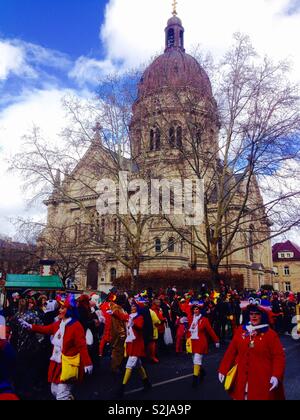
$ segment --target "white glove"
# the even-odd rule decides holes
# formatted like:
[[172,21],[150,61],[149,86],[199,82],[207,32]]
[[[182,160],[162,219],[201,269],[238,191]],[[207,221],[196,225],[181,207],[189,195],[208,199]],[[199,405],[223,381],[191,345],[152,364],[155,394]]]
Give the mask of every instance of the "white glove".
[[224,375],[220,373],[218,375],[219,382],[222,384],[223,383],[225,379],[225,375]]
[[273,386],[270,388],[270,392],[271,391],[278,387],[279,382],[277,378],[273,376],[272,378],[271,376],[270,383]]
[[91,373],[92,375],[93,370],[93,366],[88,366],[84,367],[84,369],[85,373],[90,375]]
[[22,327],[29,330],[30,329],[32,329],[32,325],[25,321],[26,320],[20,319],[19,318],[19,323],[20,323]]
[[216,343],[215,346],[218,350],[220,347],[220,343]]

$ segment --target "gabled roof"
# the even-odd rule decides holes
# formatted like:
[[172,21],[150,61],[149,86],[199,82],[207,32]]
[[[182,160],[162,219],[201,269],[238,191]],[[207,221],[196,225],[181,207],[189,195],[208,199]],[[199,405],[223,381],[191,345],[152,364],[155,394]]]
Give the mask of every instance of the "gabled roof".
[[[300,247],[296,244],[288,240],[288,241],[281,243],[276,243],[272,248],[273,261],[288,261],[299,260],[300,262]],[[294,253],[294,257],[290,258],[279,258],[277,254],[281,252],[292,252]]]

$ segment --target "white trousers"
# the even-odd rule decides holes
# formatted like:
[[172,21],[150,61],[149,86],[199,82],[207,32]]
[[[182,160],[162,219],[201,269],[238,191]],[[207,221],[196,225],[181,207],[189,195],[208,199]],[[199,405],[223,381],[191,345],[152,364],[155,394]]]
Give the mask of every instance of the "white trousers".
[[59,384],[51,383],[51,391],[52,395],[57,399],[55,400],[72,400],[73,398],[72,394],[71,393],[72,389],[72,385],[70,384]]
[[138,368],[142,366],[142,364],[140,358],[134,356],[130,356],[128,359],[126,366],[126,368],[130,369],[134,369],[136,367]]
[[203,355],[201,355],[196,353],[194,354],[193,355],[193,363],[194,365],[198,365],[202,366],[203,359]]

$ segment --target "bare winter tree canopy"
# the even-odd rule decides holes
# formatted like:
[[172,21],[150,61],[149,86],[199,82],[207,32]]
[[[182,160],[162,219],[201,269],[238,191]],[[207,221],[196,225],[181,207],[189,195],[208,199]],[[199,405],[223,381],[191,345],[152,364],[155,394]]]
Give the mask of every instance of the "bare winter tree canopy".
[[[58,249],[72,249],[66,254],[79,257],[82,253],[87,254],[89,244],[96,244],[106,256],[112,255],[133,273],[144,262],[164,252],[164,247],[153,252],[154,245],[144,233],[156,224],[169,236],[171,231],[175,242],[183,241],[193,248],[193,263],[197,264],[198,254],[204,255],[216,281],[219,269],[226,259],[241,249],[249,249],[250,257],[254,247],[299,226],[300,191],[299,184],[300,132],[299,87],[289,80],[289,65],[285,62],[275,63],[267,57],[261,58],[255,52],[248,37],[236,33],[233,46],[219,63],[210,63],[209,73],[213,86],[214,99],[205,101],[189,86],[169,87],[167,97],[157,93],[148,100],[145,95],[143,113],[132,116],[133,105],[138,108],[136,100],[142,71],[133,71],[121,76],[112,76],[101,82],[95,99],[82,101],[77,98],[65,98],[66,119],[69,123],[63,132],[58,145],[43,137],[38,128],[25,138],[24,149],[11,160],[11,168],[23,175],[25,187],[31,192],[32,199],[45,200],[47,206],[71,202],[80,209],[82,217],[73,224],[65,223],[63,230],[68,227],[70,232],[64,246],[59,244]],[[187,176],[204,181],[204,219],[201,226],[186,227],[182,223],[182,219],[173,215],[163,217],[140,211],[140,202],[136,202],[125,216],[117,213],[104,219],[95,211],[95,201],[99,195],[96,183],[104,177],[120,182],[120,171],[128,171],[130,177],[144,179],[149,186],[150,179],[168,176],[170,155],[183,180]],[[54,211],[48,219],[48,224],[40,238],[46,248],[50,248],[49,231],[55,239],[62,238],[61,223],[56,220]],[[162,153],[155,164],[146,163],[148,154],[165,143],[175,152]],[[175,103],[180,110],[180,124],[175,122],[168,103]],[[141,138],[144,129],[150,133],[148,150],[143,145],[143,140],[132,142],[132,137]],[[154,123],[158,119],[162,122],[159,134]],[[60,234],[53,234],[53,229],[59,229]],[[84,201],[81,197],[89,197],[90,201]],[[138,188],[128,195],[138,192]]]

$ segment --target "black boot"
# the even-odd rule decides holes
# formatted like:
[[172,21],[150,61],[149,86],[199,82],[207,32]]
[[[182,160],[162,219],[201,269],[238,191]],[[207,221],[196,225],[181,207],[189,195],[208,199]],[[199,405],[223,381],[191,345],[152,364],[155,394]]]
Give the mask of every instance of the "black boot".
[[152,385],[148,378],[145,378],[143,381],[144,391],[147,391],[151,389],[152,387]]
[[125,389],[125,385],[123,383],[119,388],[116,394],[116,396],[118,399],[122,399],[124,396]]
[[200,374],[200,378],[199,376],[200,382],[203,382],[205,375],[206,377],[206,372],[201,366]]
[[198,376],[193,375],[192,383],[192,387],[195,388],[197,388],[198,384],[198,378],[199,380]]

